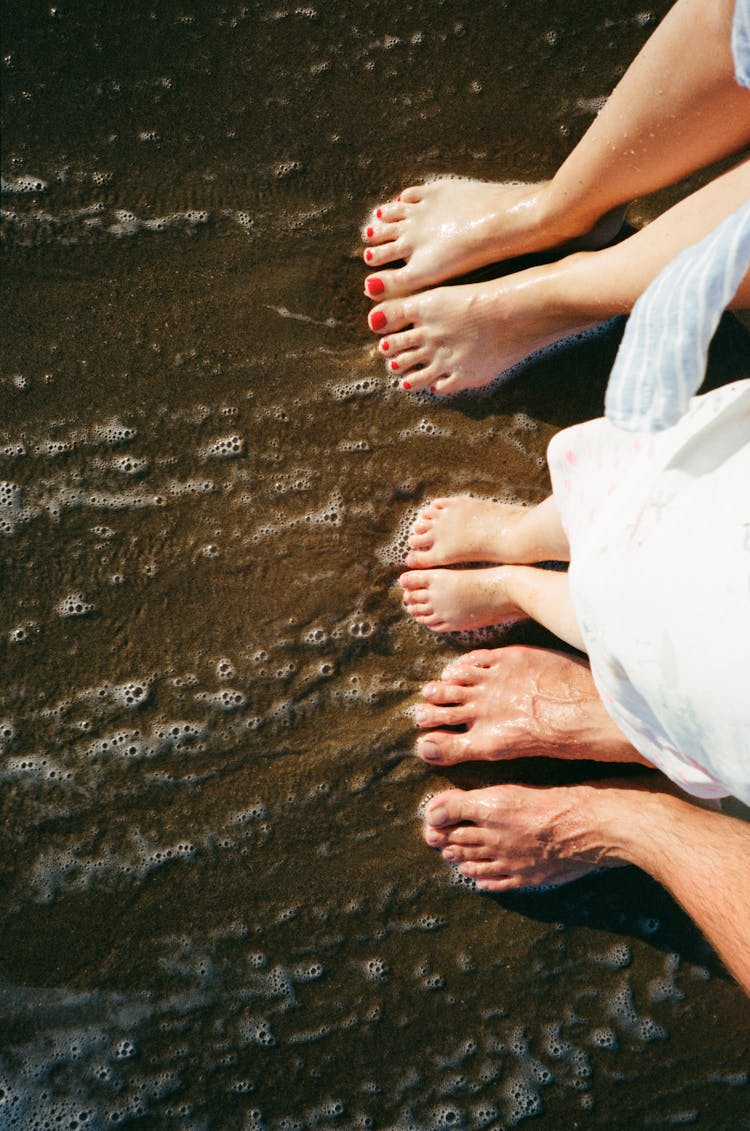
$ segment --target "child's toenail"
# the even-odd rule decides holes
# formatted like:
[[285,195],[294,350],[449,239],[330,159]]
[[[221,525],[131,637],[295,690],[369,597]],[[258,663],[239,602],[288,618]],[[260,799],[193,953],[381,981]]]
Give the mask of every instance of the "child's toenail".
[[378,208],[376,211],[376,216],[378,219],[382,218],[382,209]]
[[368,249],[365,254],[365,257],[366,261],[370,262],[371,261],[373,256],[373,252],[372,251]]
[[367,237],[370,238],[374,235],[374,230],[371,226],[367,228],[366,233]]
[[395,359],[391,360],[390,365],[391,370],[395,372],[399,369],[399,365],[398,360]]
[[407,391],[411,390],[411,385],[409,381],[405,379],[402,383],[402,388]]
[[383,281],[377,277],[373,277],[367,280],[366,285],[369,294],[374,297],[380,295],[384,292],[385,288]]
[[381,348],[383,352],[387,352],[390,348],[390,344],[387,340],[383,340],[381,343]]
[[376,332],[382,329],[385,325],[387,320],[385,314],[381,311],[373,311],[370,315],[369,322],[371,329]]

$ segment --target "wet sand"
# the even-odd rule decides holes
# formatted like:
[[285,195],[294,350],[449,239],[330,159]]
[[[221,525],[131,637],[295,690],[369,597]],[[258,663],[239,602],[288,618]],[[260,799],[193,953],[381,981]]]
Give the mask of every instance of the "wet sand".
[[[533,503],[548,493],[544,448],[557,427],[598,414],[622,324],[531,361],[503,385],[468,399],[407,398],[385,377],[367,330],[357,232],[370,203],[433,171],[530,180],[552,172],[668,5],[447,2],[293,7],[162,3],[29,5],[10,0],[4,17],[1,434],[2,607],[0,934],[0,1127],[240,1129],[512,1127],[526,1118],[545,1128],[749,1127],[750,1008],[696,931],[659,887],[632,868],[550,893],[497,899],[473,893],[420,841],[418,807],[436,789],[516,779],[550,783],[587,770],[540,761],[433,772],[413,757],[412,707],[421,684],[473,641],[437,638],[407,622],[394,589],[407,516],[432,495],[468,491]],[[727,318],[713,354],[712,381],[747,375],[748,335]],[[519,626],[491,641],[552,642],[540,630]],[[638,223],[663,208],[666,194],[633,207]]]

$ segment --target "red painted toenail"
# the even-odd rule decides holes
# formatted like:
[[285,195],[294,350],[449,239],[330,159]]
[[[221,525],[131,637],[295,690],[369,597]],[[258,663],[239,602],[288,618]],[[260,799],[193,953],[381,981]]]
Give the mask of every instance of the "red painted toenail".
[[378,208],[376,211],[376,216],[378,219],[382,218],[382,209]]
[[398,360],[395,359],[391,360],[390,365],[391,370],[395,372],[399,369],[399,365]]
[[400,202],[401,201],[401,197],[399,195],[397,198],[397,202]]
[[369,294],[374,297],[383,293],[385,289],[382,279],[374,277],[367,280],[366,285]]
[[373,253],[372,251],[368,249],[365,254],[365,258],[368,262],[372,260]]
[[382,342],[381,340],[381,349],[385,352],[387,352],[390,348],[390,344],[387,340],[383,340]]
[[385,326],[387,320],[385,314],[381,311],[373,311],[370,316],[369,323],[372,330],[377,332]]
[[430,386],[430,391],[433,395],[434,394],[437,392],[437,389],[435,385],[431,385],[433,386]]
[[374,235],[374,231],[373,227],[368,227],[366,231],[366,234],[368,238],[370,238]]
[[410,390],[411,386],[410,382],[408,380],[404,380],[402,383],[402,388],[407,391]]

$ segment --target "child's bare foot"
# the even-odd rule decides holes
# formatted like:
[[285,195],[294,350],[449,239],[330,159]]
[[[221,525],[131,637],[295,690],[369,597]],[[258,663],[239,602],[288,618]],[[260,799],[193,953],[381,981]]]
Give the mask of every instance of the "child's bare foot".
[[[523,646],[511,646],[492,650],[478,649],[447,665],[439,679],[425,684],[422,694],[426,702],[416,707],[415,716],[418,726],[427,732],[417,741],[417,754],[430,764],[449,765],[472,760],[494,760],[534,756],[648,764],[612,722],[595,687],[588,664],[574,656],[552,650]],[[463,725],[463,733],[452,729]]]
[[398,373],[403,389],[448,394],[487,385],[497,376],[531,354],[584,327],[572,324],[557,283],[564,273],[564,264],[533,268],[499,280],[439,288],[406,298],[387,301],[370,310],[369,328],[383,335],[378,346],[392,373]]
[[401,575],[399,581],[404,591],[404,603],[407,610],[415,620],[436,632],[464,631],[497,624],[527,616],[507,595],[506,583],[508,572],[515,567],[496,566],[482,569],[432,569],[425,571],[410,571]]
[[404,190],[398,198],[375,209],[362,235],[368,246],[363,254],[368,267],[379,268],[401,260],[404,265],[381,271],[366,280],[366,292],[370,298],[392,298],[414,293],[498,261],[555,247],[574,237],[584,236],[579,246],[598,247],[611,240],[622,225],[622,210],[606,216],[586,236],[570,217],[553,219],[546,198],[546,184],[493,183],[464,178],[442,177]]
[[529,513],[526,507],[464,496],[435,499],[421,512],[412,529],[409,539],[410,550],[406,557],[406,563],[410,569],[425,569],[465,562],[510,562],[531,561],[536,559],[519,556],[515,530],[519,520]]
[[597,823],[596,788],[588,785],[544,788],[505,784],[471,791],[450,790],[439,794],[429,802],[425,814],[424,838],[428,845],[438,849],[446,861],[455,865],[462,874],[474,880],[480,889],[495,892],[512,891],[534,886],[557,885],[573,881],[604,865],[615,866],[622,863],[609,849]]

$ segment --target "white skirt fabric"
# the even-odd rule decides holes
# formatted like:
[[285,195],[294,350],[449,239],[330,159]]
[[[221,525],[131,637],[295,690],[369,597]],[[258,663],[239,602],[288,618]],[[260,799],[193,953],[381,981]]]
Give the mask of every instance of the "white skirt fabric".
[[687,412],[675,425],[660,432],[626,432],[602,418],[561,431],[549,444],[548,458],[555,497],[571,547],[570,589],[597,688],[612,718],[639,751],[688,793],[708,799],[732,794],[750,804],[750,379],[692,399]]

